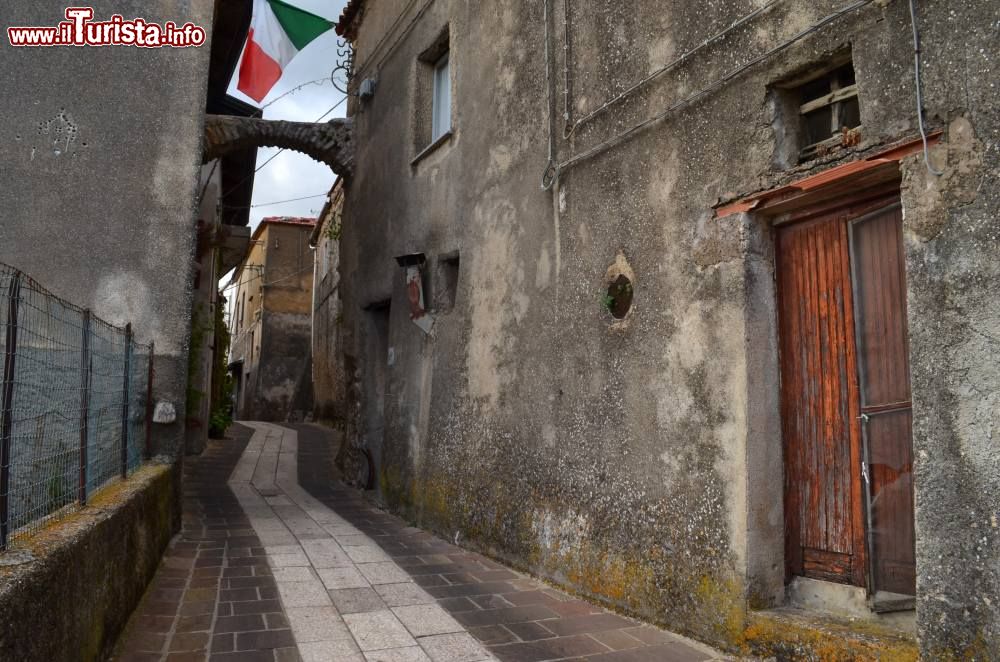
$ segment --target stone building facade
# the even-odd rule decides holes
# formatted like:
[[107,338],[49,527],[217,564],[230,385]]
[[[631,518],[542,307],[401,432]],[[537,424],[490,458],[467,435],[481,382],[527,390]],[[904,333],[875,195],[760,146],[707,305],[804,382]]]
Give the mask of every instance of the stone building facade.
[[[385,503],[417,522],[607,603],[716,644],[784,658],[833,651],[847,659],[953,659],[995,659],[1000,646],[1000,483],[995,442],[1000,354],[998,185],[996,3],[886,0],[693,3],[583,1],[496,2],[352,0],[338,28],[356,47],[350,115],[357,147],[353,174],[346,182],[340,261],[344,359],[360,367],[355,436],[373,452]],[[418,264],[432,328],[412,323],[414,297],[401,264]],[[914,67],[914,23],[922,39],[919,72]],[[922,91],[928,163],[918,113],[918,89]]]
[[281,421],[300,420],[311,411],[310,351],[311,298],[313,279],[312,256],[308,242],[317,220],[309,218],[269,217],[262,220],[252,235],[249,250],[240,267],[235,271],[229,287],[231,348],[230,353],[230,370],[236,381],[235,417],[242,420]]
[[331,190],[309,242],[314,251],[314,265],[312,311],[312,367],[313,413],[314,420],[330,425],[339,426],[345,421],[346,389],[348,381],[343,363],[344,355],[341,343],[342,303],[339,294],[339,241],[342,228],[342,214],[344,197],[343,180],[338,178]]
[[[152,397],[177,412],[172,421],[153,426],[154,453],[173,457],[184,448],[184,409],[187,378],[187,346],[192,295],[191,262],[195,239],[194,222],[211,44],[184,49],[100,48],[14,48],[4,34],[1,47],[6,90],[0,106],[0,141],[5,147],[0,162],[4,183],[0,191],[4,219],[0,220],[0,261],[16,266],[62,297],[90,309],[93,314],[120,326],[132,322],[137,342],[154,342],[156,377]],[[108,20],[115,12],[155,23],[196,24],[213,33],[213,1],[196,0],[186,3],[92,2],[96,20]],[[0,12],[2,26],[55,26],[65,19],[65,8],[46,3],[3,3]],[[101,72],[102,85],[95,83],[94,72]]]

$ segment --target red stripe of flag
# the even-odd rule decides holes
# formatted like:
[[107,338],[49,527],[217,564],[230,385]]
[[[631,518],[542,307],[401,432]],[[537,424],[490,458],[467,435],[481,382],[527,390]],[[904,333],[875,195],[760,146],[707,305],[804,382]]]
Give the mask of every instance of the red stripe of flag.
[[242,62],[241,64],[237,89],[256,101],[260,103],[281,76],[282,69],[279,63],[267,55],[253,39],[254,33],[252,27],[249,32]]

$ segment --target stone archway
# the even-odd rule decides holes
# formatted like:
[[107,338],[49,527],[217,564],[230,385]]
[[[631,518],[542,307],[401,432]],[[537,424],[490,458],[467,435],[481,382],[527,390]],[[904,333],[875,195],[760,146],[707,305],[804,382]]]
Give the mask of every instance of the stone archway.
[[325,123],[292,122],[210,114],[206,116],[203,158],[203,164],[240,150],[257,147],[279,147],[300,152],[328,165],[337,175],[348,177],[353,169],[354,151],[352,124],[350,119],[335,119]]

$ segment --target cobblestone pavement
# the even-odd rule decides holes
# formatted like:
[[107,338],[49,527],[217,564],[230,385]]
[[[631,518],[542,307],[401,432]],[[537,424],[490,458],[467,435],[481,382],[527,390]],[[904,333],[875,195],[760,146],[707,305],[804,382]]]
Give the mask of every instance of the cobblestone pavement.
[[211,661],[290,662],[299,659],[294,640],[283,612],[265,552],[240,505],[226,483],[250,439],[251,430],[235,425],[230,432],[232,439],[211,442],[202,456],[185,460],[182,531],[168,548],[154,579],[120,641],[115,659],[120,662],[173,661]]
[[545,660],[588,660],[594,662],[682,662],[720,659],[724,656],[702,645],[609,612],[554,589],[480,555],[464,551],[373,507],[356,491],[338,487],[332,476],[332,434],[316,426],[251,423],[234,427],[236,439],[213,443],[203,456],[187,463],[184,530],[171,548],[121,644],[119,660],[219,660],[331,662],[539,662]]

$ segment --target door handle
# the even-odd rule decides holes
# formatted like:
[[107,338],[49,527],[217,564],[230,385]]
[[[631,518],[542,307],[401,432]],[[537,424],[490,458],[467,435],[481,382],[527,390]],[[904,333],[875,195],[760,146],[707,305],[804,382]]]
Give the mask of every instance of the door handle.
[[870,418],[868,414],[862,413],[861,415],[857,417],[860,420],[864,423],[868,423],[870,420]]

